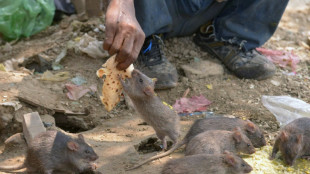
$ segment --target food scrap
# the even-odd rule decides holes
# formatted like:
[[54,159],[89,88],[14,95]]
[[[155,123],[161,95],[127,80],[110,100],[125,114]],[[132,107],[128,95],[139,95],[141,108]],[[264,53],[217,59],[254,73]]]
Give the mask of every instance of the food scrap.
[[122,87],[121,83],[119,79],[119,75],[121,75],[122,79],[129,78],[131,78],[131,73],[135,67],[131,64],[126,70],[119,71],[116,67],[117,63],[115,60],[116,55],[114,55],[107,60],[105,64],[102,65],[103,68],[100,68],[96,73],[99,78],[105,77],[103,84],[102,91],[101,101],[104,105],[107,111],[111,111],[116,105],[120,100],[120,98],[122,91]]
[[310,174],[310,166],[309,168],[310,161],[308,161],[304,159],[297,159],[294,165],[292,166],[286,166],[283,161],[283,160],[279,159],[280,153],[278,154],[274,160],[269,160],[269,157],[272,151],[272,146],[266,146],[259,149],[257,149],[255,154],[250,155],[246,155],[243,158],[246,162],[250,164],[253,168],[252,174],[262,174],[260,173],[269,174],[277,174],[290,173],[294,174],[303,173]]

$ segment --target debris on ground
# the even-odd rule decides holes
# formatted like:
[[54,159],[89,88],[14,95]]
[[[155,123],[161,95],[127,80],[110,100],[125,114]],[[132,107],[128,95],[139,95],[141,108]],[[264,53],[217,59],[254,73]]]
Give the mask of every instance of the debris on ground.
[[55,70],[59,70],[63,68],[62,64],[61,66],[60,63],[62,60],[67,54],[67,50],[65,47],[65,50],[64,48],[56,58],[52,65],[52,69]]
[[42,75],[40,79],[40,80],[51,81],[57,82],[66,80],[70,78],[70,73],[66,71],[62,72],[57,72],[59,73],[54,74],[50,71],[45,71]]
[[181,98],[176,100],[176,102],[173,106],[174,110],[178,113],[190,113],[196,111],[204,111],[208,108],[207,107],[212,103],[202,95],[198,96],[194,96],[190,98],[181,97],[183,98]]
[[110,55],[106,52],[108,51],[103,50],[103,41],[99,41],[95,38],[92,37],[87,34],[84,34],[80,39],[79,37],[79,41],[76,46],[77,46],[78,49],[93,58],[105,58],[109,56]]
[[6,71],[5,67],[2,62],[0,65],[0,71]]
[[[202,78],[211,76],[220,75],[224,74],[224,70],[222,65],[213,61],[207,60],[196,59],[193,61],[188,65],[181,65],[181,66],[185,73],[186,77],[190,79],[193,78]],[[207,67],[209,68],[206,68]]]
[[55,6],[53,0],[44,0],[30,1],[24,0],[22,1],[6,1],[1,3],[2,7],[1,6],[0,21],[0,33],[2,33],[3,37],[8,40],[12,40],[17,39],[21,37],[28,37],[41,31],[52,23],[55,11]]
[[22,107],[22,106],[19,101],[9,101],[11,102],[0,103],[0,105],[5,106],[13,107],[15,111],[16,111]]
[[[137,151],[143,154],[148,153],[154,152],[157,151],[161,151],[162,149],[162,143],[158,138],[154,137],[151,137],[142,141],[137,145],[134,146]],[[167,141],[167,148],[169,149],[172,145],[173,143],[171,141]]]
[[77,76],[73,78],[72,77],[71,82],[72,82],[76,85],[80,86],[88,82],[84,79],[84,78],[80,76]]
[[309,174],[310,170],[309,166],[310,162],[304,159],[297,159],[294,165],[294,166],[291,167],[284,164],[283,160],[279,159],[279,153],[273,161],[269,160],[269,157],[272,151],[272,146],[265,146],[259,149],[258,150],[257,148],[255,153],[251,155],[244,155],[243,158],[251,167],[252,165],[253,171],[250,173],[253,174],[270,173],[274,174],[293,173],[297,173],[295,174],[302,173]]
[[66,89],[68,90],[67,97],[71,100],[77,100],[84,96],[87,93],[91,91],[96,93],[97,89],[96,85],[92,85],[89,87],[80,86],[68,83],[68,84],[65,85]]
[[24,115],[23,118],[23,124],[22,122],[23,128],[23,133],[25,138],[28,145],[30,144],[34,137],[41,133],[46,131],[46,129],[43,124],[42,121],[38,112],[32,112],[34,113],[29,113]]
[[272,113],[273,113],[280,125],[283,126],[292,121],[298,118],[305,117],[310,117],[310,104],[307,103],[299,99],[288,96],[262,96],[262,102],[265,107]]
[[297,55],[292,52],[294,51],[286,51],[274,50],[262,48],[256,48],[257,50],[258,51],[264,55],[270,60],[276,64],[283,68],[287,66],[291,67],[292,71],[295,72],[296,72],[297,64],[299,63],[300,59]]

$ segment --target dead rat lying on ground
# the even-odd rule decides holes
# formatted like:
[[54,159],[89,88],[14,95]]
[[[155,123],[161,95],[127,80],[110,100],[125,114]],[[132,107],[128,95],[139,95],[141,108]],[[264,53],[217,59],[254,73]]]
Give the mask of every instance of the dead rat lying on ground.
[[252,122],[248,120],[244,120],[237,118],[231,118],[220,116],[215,116],[215,117],[200,119],[196,120],[186,135],[183,140],[174,145],[171,149],[166,152],[163,153],[152,157],[148,159],[133,168],[141,167],[140,166],[142,165],[156,159],[164,157],[170,154],[180,147],[188,143],[192,138],[201,133],[210,130],[223,130],[232,131],[235,127],[240,127],[242,132],[250,139],[254,147],[261,147],[267,144],[266,143],[266,142],[263,134],[259,127]]
[[92,148],[86,143],[82,134],[79,134],[78,138],[72,138],[59,131],[47,131],[36,136],[28,146],[26,158],[23,164],[18,166],[1,166],[0,169],[2,171],[8,171],[19,170],[27,167],[27,173],[38,173],[51,174],[55,171],[60,172],[82,172],[96,169],[95,163],[91,163],[99,158]]
[[293,165],[296,159],[300,157],[303,158],[310,159],[310,118],[304,117],[295,120],[289,123],[282,128],[279,134],[276,139],[272,152],[270,159],[274,159],[278,151],[280,150],[282,156],[283,156],[285,163],[289,165]]
[[190,155],[201,154],[221,154],[225,151],[229,151],[234,153],[238,153],[240,152],[248,154],[251,154],[255,152],[255,149],[251,142],[246,135],[242,133],[239,127],[237,127],[234,131],[218,130],[212,130],[206,131],[197,135],[193,138],[190,141],[187,145],[185,154],[186,156]]
[[[132,72],[132,77],[127,79],[124,82],[120,77],[120,80],[123,86],[124,92],[129,96],[133,103],[136,111],[138,112],[145,122],[152,126],[155,131],[157,136],[163,143],[163,149],[167,149],[167,145],[166,138],[167,136],[172,140],[174,144],[177,144],[178,136],[179,138],[180,124],[179,117],[175,111],[168,106],[164,104],[154,91],[154,81],[139,71],[135,69]],[[139,165],[127,170],[133,169],[141,165]]]
[[223,154],[202,154],[187,156],[183,158],[171,160],[166,163],[162,171],[162,174],[238,174],[249,173],[252,171],[252,167],[241,158],[226,150]]

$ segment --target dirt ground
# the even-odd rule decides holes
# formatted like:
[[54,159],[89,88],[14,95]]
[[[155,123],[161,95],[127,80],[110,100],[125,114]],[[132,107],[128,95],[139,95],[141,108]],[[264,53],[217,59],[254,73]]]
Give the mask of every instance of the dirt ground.
[[[76,52],[72,49],[68,49],[67,54],[61,63],[64,68],[56,72],[68,71],[71,78],[65,81],[58,82],[40,81],[41,73],[30,73],[25,69],[12,72],[0,72],[0,101],[15,101],[17,96],[29,96],[45,107],[38,107],[21,101],[23,107],[16,112],[7,111],[12,117],[6,128],[0,131],[1,135],[0,150],[0,165],[12,165],[21,163],[24,157],[25,144],[6,148],[3,143],[5,139],[17,132],[21,132],[20,121],[22,115],[36,110],[42,115],[53,115],[56,119],[56,125],[69,132],[74,133],[81,132],[92,145],[99,156],[98,165],[98,171],[107,174],[158,174],[167,160],[183,157],[183,148],[167,157],[151,162],[136,170],[125,172],[124,168],[155,155],[160,152],[140,153],[134,148],[142,141],[150,137],[156,137],[152,128],[144,124],[137,114],[126,106],[124,100],[113,110],[109,113],[105,111],[99,97],[103,80],[96,77],[96,70],[100,68],[106,59],[98,59],[92,58],[80,52]],[[165,52],[168,58],[177,68],[180,76],[178,87],[168,90],[157,91],[160,98],[172,105],[177,99],[181,97],[186,89],[190,89],[189,97],[202,94],[213,103],[208,107],[208,111],[218,114],[223,114],[251,120],[262,128],[268,143],[273,145],[273,141],[279,129],[279,125],[273,115],[262,105],[261,100],[262,95],[272,95],[276,96],[287,95],[298,98],[309,103],[310,83],[309,69],[310,63],[310,49],[301,45],[302,41],[307,43],[310,36],[310,10],[309,4],[302,9],[297,10],[293,5],[286,11],[277,30],[273,36],[263,47],[280,50],[293,50],[301,59],[296,71],[297,75],[287,75],[292,70],[288,67],[282,68],[278,67],[276,75],[270,79],[261,81],[239,79],[225,69],[224,74],[216,75],[205,78],[187,78],[180,65],[191,63],[196,58],[213,61],[221,65],[221,63],[198,48],[192,41],[192,36],[165,40]],[[98,19],[93,19],[83,23],[65,18],[62,22],[54,24],[44,31],[38,34],[11,44],[11,48],[7,47],[4,41],[0,42],[0,63],[10,59],[23,57],[27,58],[40,54],[53,61],[67,45],[68,41],[78,40],[85,32],[101,41],[104,37],[104,31],[95,32],[94,30],[102,22]],[[76,101],[69,100],[66,95],[65,84],[74,76],[83,76],[87,81],[86,85],[96,85],[98,89],[97,93],[87,95]],[[181,118],[181,138],[185,135],[194,120],[203,116],[187,116]],[[56,113],[46,108],[63,108],[76,112],[82,112],[86,110],[90,113],[86,116],[68,115]],[[205,86],[211,84],[213,88],[209,89]],[[73,127],[66,126],[67,123]]]

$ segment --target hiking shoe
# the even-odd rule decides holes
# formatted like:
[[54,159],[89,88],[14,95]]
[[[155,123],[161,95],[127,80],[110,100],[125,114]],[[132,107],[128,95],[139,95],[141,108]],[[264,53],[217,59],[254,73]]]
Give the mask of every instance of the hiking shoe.
[[149,77],[152,78],[156,78],[157,80],[155,84],[155,89],[167,89],[175,87],[177,84],[178,76],[176,68],[170,63],[164,55],[161,49],[161,47],[163,44],[161,38],[158,36],[153,35],[147,38],[146,38],[143,46],[138,57],[136,62],[134,63],[135,67],[145,74]]
[[194,43],[198,45],[202,50],[207,52],[222,61],[225,66],[237,76],[240,78],[261,80],[269,78],[275,74],[276,68],[274,64],[264,56],[255,49],[247,51],[242,50],[239,45],[231,44],[227,42],[219,41],[215,41],[215,35],[213,34],[212,27],[207,27],[209,28],[202,29],[198,32],[194,38]]

